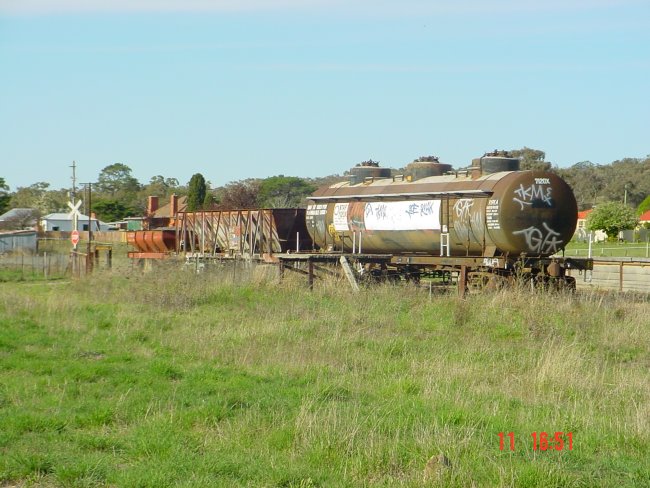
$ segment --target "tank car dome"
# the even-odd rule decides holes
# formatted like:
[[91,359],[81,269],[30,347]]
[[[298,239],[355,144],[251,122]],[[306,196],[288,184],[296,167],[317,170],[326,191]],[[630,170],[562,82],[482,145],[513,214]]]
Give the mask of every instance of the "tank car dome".
[[437,157],[430,156],[418,158],[408,165],[407,164],[405,172],[412,182],[423,178],[434,176],[440,176],[452,170],[452,166],[450,164],[440,163]]
[[350,169],[350,184],[352,185],[364,182],[366,178],[374,178],[378,179],[383,178],[391,178],[391,169],[387,168],[379,167],[379,163],[371,159],[361,163]]
[[520,168],[520,159],[512,156],[511,154],[506,151],[496,151],[484,154],[481,158],[472,159],[472,168],[480,168],[480,173],[484,175],[489,174],[506,171],[518,171]]

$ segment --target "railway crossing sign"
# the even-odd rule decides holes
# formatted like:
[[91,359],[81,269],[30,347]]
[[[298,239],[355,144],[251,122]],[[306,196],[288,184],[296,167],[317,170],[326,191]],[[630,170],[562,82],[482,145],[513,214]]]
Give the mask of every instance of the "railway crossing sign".
[[67,205],[70,207],[71,211],[68,215],[72,220],[72,225],[73,229],[71,235],[71,241],[73,245],[75,252],[80,239],[80,235],[78,229],[78,222],[80,214],[79,209],[83,201],[79,200],[74,204],[68,201]]
[[83,201],[79,200],[74,206],[72,202],[68,202],[67,205],[70,207],[71,211],[68,215],[69,217],[74,219],[75,215],[78,218],[80,215],[79,209]]
[[71,241],[74,247],[76,248],[78,243],[80,239],[80,234],[78,230],[76,229],[71,232]]

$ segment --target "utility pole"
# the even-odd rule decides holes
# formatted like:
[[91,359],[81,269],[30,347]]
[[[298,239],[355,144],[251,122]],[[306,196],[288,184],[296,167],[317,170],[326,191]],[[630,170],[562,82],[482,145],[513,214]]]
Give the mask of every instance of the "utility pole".
[[70,200],[73,205],[75,204],[76,190],[76,163],[74,160],[71,167],[72,169],[72,189],[70,195]]
[[86,267],[87,265],[86,271],[88,274],[91,270],[92,272],[93,262],[92,247],[91,247],[93,235],[92,234],[92,216],[91,218],[92,210],[92,183],[82,183],[86,186],[88,193],[88,209],[87,207],[88,215],[88,241],[87,246]]
[[[70,202],[73,207],[71,208],[75,208],[76,200],[76,163],[73,159],[72,170],[72,188],[70,194]],[[72,230],[78,230],[78,212],[73,212],[73,217],[72,215],[73,221]],[[73,249],[76,251],[76,244]]]

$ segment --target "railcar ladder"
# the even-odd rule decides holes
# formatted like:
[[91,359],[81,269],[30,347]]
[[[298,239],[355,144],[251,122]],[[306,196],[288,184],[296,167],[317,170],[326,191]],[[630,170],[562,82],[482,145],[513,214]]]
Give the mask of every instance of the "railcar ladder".
[[440,234],[440,256],[445,256],[449,257],[450,255],[450,246],[449,241],[450,235],[448,232],[444,232]]
[[445,195],[441,202],[441,208],[440,217],[441,223],[440,246],[440,256],[450,256],[450,235],[449,230],[451,222],[450,217],[450,195]]

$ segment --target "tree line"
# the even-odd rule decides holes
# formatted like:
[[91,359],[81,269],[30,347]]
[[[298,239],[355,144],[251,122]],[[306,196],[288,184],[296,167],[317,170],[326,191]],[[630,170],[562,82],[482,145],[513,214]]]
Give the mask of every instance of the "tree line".
[[[130,167],[122,163],[113,163],[101,170],[93,187],[92,210],[102,220],[109,222],[119,221],[128,216],[140,216],[145,214],[147,197],[154,194],[164,200],[174,194],[188,197],[188,210],[211,209],[294,207],[305,205],[307,196],[320,186],[332,184],[345,179],[345,175],[331,175],[318,178],[304,178],[280,175],[267,178],[252,178],[234,181],[215,187],[198,172],[184,185],[176,178],[156,174],[145,184],[139,182],[133,175]],[[610,202],[623,202],[637,213],[650,208],[650,156],[643,158],[626,158],[602,165],[586,161],[579,162],[567,168],[561,168],[546,160],[545,151],[525,147],[509,151],[512,155],[521,158],[521,169],[545,170],[555,172],[573,188],[580,211]],[[70,199],[70,189],[51,189],[48,182],[38,182],[26,187],[19,187],[12,192],[4,178],[0,177],[0,215],[10,208],[32,208],[40,215],[56,212],[69,212],[67,204]],[[86,201],[87,197],[83,188],[78,188],[76,197]],[[405,168],[394,170],[399,173]]]
[[[92,187],[92,210],[99,219],[108,222],[115,222],[130,216],[143,216],[146,212],[147,196],[156,195],[163,201],[173,194],[187,197],[188,210],[212,210],[242,208],[263,208],[296,207],[306,205],[305,197],[311,194],[319,186],[343,179],[337,175],[323,178],[302,178],[282,175],[236,181],[215,188],[200,173],[194,174],[187,184],[180,184],[177,178],[160,175],[153,176],[147,184],[142,184],[133,176],[131,167],[121,163],[114,163],[102,169]],[[48,182],[38,182],[26,187],[19,187],[12,193],[4,178],[0,177],[0,215],[12,208],[34,209],[28,220],[55,212],[69,212],[68,203],[71,199],[71,189],[51,189]],[[89,199],[87,187],[83,185],[76,189],[75,200],[81,199],[85,205],[81,210],[87,213],[86,203]]]

